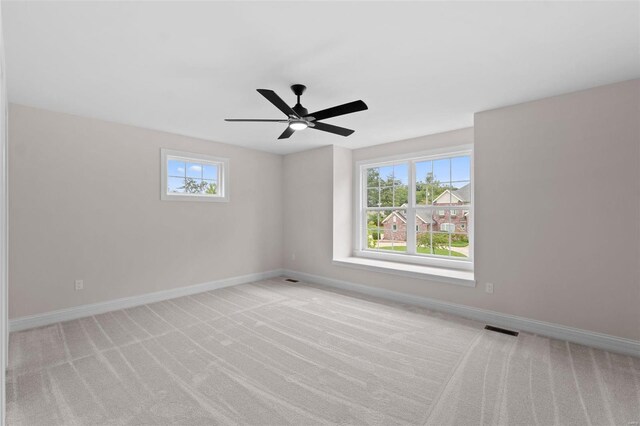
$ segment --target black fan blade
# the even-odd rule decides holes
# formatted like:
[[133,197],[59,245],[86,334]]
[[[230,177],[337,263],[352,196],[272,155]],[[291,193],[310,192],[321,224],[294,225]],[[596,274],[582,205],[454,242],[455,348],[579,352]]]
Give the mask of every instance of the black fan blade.
[[232,122],[273,122],[284,123],[288,123],[288,120],[272,119],[225,119],[225,121]]
[[307,117],[313,117],[317,120],[321,120],[338,116],[356,112],[366,110],[368,109],[367,105],[361,100],[356,101],[337,106],[309,114]]
[[287,116],[292,116],[299,117],[299,115],[278,96],[274,91],[267,89],[258,89],[256,90]]
[[314,126],[309,128],[323,131],[340,135],[345,137],[351,135],[355,131],[350,129],[319,122],[313,122]]
[[288,138],[296,131],[292,129],[292,128],[288,126],[284,132],[282,133],[278,139],[284,139]]

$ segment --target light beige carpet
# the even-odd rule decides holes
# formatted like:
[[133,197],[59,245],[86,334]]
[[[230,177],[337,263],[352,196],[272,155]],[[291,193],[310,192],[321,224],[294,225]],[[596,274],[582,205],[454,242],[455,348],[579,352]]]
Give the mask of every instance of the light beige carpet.
[[299,283],[294,285],[278,279],[233,287],[11,334],[7,391],[9,425],[179,424],[183,425],[238,424],[269,425],[355,424],[475,425],[482,424],[529,425],[571,424],[578,425],[627,425],[640,421],[640,360],[527,334],[514,337],[483,330],[483,324],[421,309]]

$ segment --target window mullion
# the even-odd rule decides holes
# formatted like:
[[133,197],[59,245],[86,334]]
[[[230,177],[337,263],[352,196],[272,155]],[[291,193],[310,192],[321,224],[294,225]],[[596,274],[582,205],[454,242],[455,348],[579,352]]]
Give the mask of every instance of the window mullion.
[[362,213],[360,215],[360,219],[363,226],[360,226],[360,239],[359,237],[360,250],[368,248],[368,212],[366,208],[368,205],[368,190],[367,169],[363,167],[361,170],[361,182],[363,183],[361,186],[361,193],[362,201],[360,204],[362,209]]
[[406,212],[407,216],[406,233],[406,246],[407,254],[416,254],[416,213],[415,206],[416,196],[415,192],[416,184],[415,161],[409,161],[408,201],[408,207]]

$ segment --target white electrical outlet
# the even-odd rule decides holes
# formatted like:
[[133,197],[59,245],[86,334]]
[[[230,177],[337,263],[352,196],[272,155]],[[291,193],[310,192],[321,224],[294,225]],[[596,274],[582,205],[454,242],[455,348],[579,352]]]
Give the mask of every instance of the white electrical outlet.
[[83,280],[75,280],[75,290],[78,291],[83,290],[84,286]]
[[491,294],[493,294],[494,290],[494,284],[492,283],[486,283],[486,287],[485,289],[486,293]]

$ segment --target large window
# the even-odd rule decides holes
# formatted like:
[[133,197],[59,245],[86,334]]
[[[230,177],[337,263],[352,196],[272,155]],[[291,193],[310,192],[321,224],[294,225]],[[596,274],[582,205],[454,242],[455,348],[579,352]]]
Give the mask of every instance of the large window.
[[406,158],[360,162],[356,168],[359,174],[360,190],[356,255],[403,262],[427,264],[465,269],[471,269],[473,256],[472,225],[473,199],[472,182],[472,155],[470,147],[465,148],[410,156]]
[[188,153],[162,149],[161,154],[162,169],[161,180],[161,200],[209,201],[228,201],[229,197],[228,184],[228,173],[229,163],[227,159],[200,154]]

